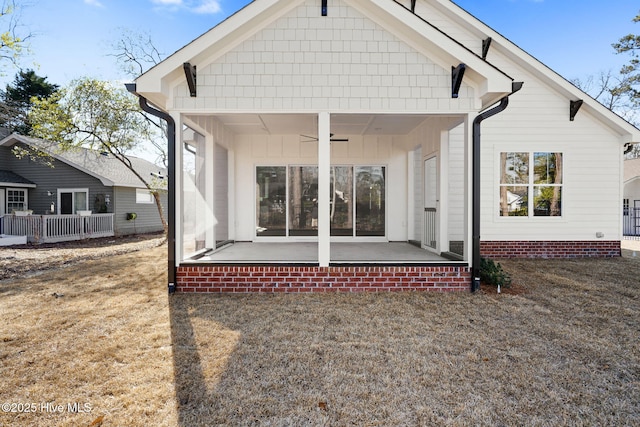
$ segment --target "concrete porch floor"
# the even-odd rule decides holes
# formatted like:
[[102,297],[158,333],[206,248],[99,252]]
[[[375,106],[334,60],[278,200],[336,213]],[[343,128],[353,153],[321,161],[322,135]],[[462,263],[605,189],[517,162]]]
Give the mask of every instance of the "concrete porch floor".
[[[292,264],[299,263],[316,263],[318,250],[315,242],[237,242],[208,253],[192,262],[199,263],[230,263],[237,264],[270,263]],[[429,263],[448,264],[460,264],[460,261],[452,261],[406,242],[371,243],[367,242],[336,242],[331,244],[331,263],[342,264],[415,264]]]

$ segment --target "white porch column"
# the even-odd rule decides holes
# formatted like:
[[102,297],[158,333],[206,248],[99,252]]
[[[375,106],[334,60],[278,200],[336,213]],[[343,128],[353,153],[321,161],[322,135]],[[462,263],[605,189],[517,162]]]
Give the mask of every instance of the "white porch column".
[[215,231],[216,219],[214,215],[215,209],[215,176],[216,172],[215,167],[215,143],[213,137],[207,133],[202,144],[205,154],[204,165],[205,179],[205,199],[207,216],[206,214],[205,247],[208,248],[215,248],[216,241],[215,236]]
[[440,187],[438,193],[439,202],[438,211],[438,221],[439,225],[438,248],[439,253],[450,251],[449,220],[449,195],[450,191],[449,186],[449,146],[450,130],[445,130],[441,132],[440,151],[438,170]]
[[465,121],[465,133],[464,137],[465,145],[465,211],[464,221],[465,227],[464,258],[465,261],[472,262],[473,242],[473,231],[472,227],[473,219],[473,145],[472,137],[473,133],[473,115],[469,113]]
[[184,237],[183,234],[183,196],[184,192],[183,183],[183,148],[183,123],[181,114],[177,112],[172,112],[171,115],[175,122],[176,133],[175,138],[175,193],[174,227],[175,233],[175,264],[177,267],[184,257],[183,248]]
[[329,266],[330,258],[330,215],[329,204],[331,161],[330,132],[330,114],[327,112],[321,112],[318,116],[318,220],[318,262],[321,267],[325,267]]
[[415,148],[407,152],[407,220],[407,240],[415,240],[415,211],[416,207],[415,194],[415,176],[416,172],[415,167]]

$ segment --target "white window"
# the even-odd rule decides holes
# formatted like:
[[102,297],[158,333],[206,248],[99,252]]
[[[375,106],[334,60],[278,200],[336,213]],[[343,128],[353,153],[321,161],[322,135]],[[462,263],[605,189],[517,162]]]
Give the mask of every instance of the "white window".
[[59,214],[77,214],[78,211],[84,211],[89,210],[88,203],[88,188],[82,189],[58,189],[58,210]]
[[27,190],[23,189],[7,189],[6,196],[7,208],[7,212],[22,211],[27,210],[28,205],[28,201]]
[[140,188],[136,189],[136,203],[141,204],[150,204],[154,203],[154,199],[153,195],[149,190],[145,189],[138,189]]
[[501,152],[500,157],[500,197],[499,216],[546,217],[557,217],[562,215],[563,154],[547,152]]

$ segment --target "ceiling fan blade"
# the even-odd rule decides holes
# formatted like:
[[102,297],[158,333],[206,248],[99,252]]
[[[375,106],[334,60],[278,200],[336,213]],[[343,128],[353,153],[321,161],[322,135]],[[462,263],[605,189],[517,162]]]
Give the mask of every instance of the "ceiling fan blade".
[[[302,142],[316,142],[318,141],[318,137],[301,134],[299,135],[303,138],[304,138],[308,139]],[[347,142],[350,140],[347,138],[332,138],[334,134],[330,132],[330,141],[333,142]]]

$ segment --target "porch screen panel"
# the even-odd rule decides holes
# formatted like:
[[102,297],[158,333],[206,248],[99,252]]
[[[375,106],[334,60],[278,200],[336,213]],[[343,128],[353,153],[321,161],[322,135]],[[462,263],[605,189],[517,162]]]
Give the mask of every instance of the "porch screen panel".
[[287,183],[285,166],[262,166],[256,168],[256,223],[256,236],[286,236],[286,224],[287,220],[286,211],[286,204],[287,200],[286,191],[286,187]]
[[331,168],[330,203],[330,232],[332,236],[353,236],[353,168],[350,166],[334,166]]
[[318,170],[317,166],[291,166],[289,169],[289,236],[317,236],[318,204],[317,205],[318,187]]
[[198,189],[196,184],[197,170],[196,166],[197,160],[197,147],[191,145],[185,144],[182,151],[183,167],[183,192],[182,196],[183,244],[184,257],[186,258],[202,247],[198,243],[197,223],[198,219],[197,207]]
[[356,236],[385,236],[385,167],[381,166],[355,166],[356,210]]

